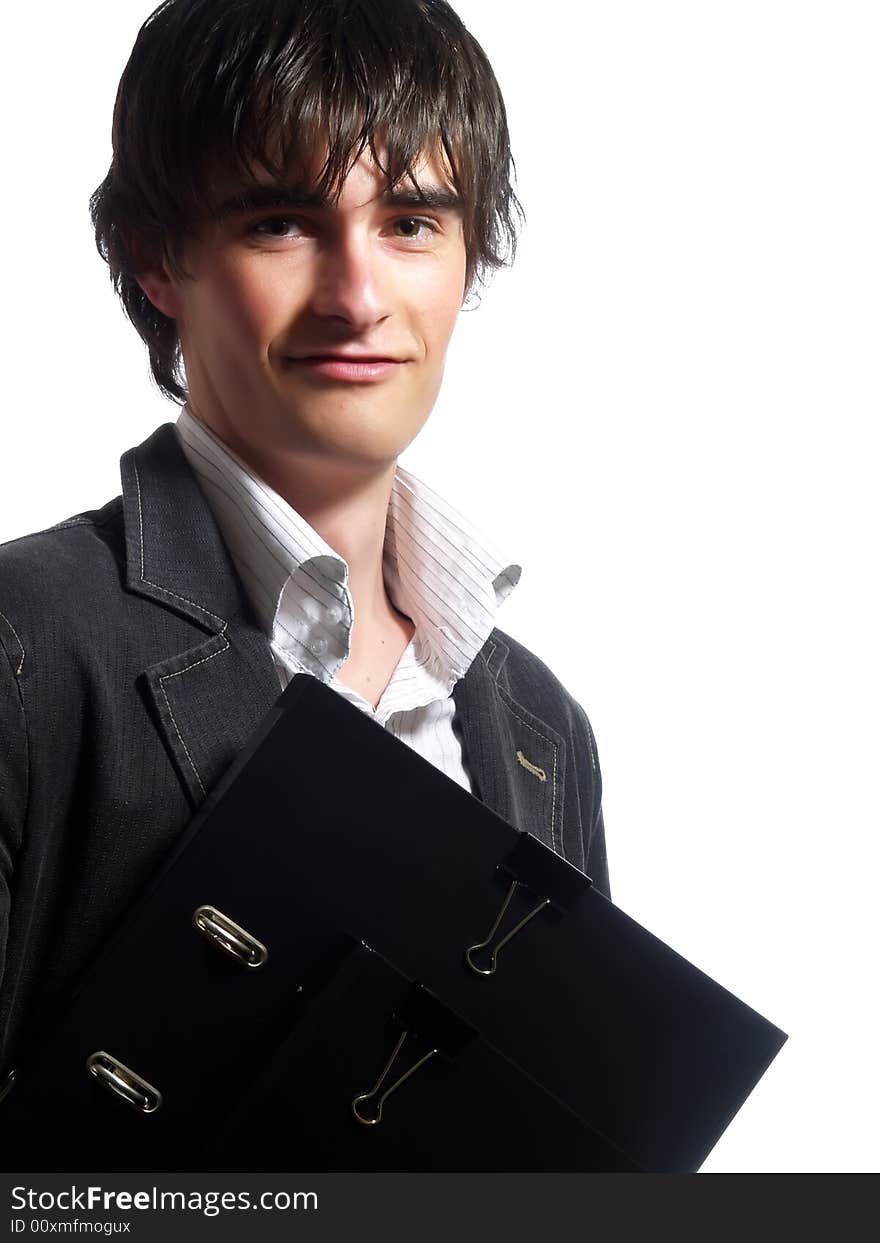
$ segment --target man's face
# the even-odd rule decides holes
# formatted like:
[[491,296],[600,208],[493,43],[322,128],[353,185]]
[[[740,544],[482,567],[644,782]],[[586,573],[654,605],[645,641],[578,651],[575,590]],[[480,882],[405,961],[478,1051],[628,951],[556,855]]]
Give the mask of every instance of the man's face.
[[184,251],[184,265],[194,280],[177,281],[166,272],[142,275],[141,283],[154,304],[177,321],[192,406],[198,416],[257,469],[282,457],[353,467],[375,467],[392,462],[419,432],[434,405],[440,387],[447,347],[465,294],[466,256],[460,211],[450,184],[436,158],[424,160],[415,173],[426,203],[413,202],[414,187],[405,182],[395,197],[387,195],[386,180],[367,151],[348,173],[337,203],[317,202],[297,190],[286,204],[253,194],[231,186],[222,218],[203,225]]

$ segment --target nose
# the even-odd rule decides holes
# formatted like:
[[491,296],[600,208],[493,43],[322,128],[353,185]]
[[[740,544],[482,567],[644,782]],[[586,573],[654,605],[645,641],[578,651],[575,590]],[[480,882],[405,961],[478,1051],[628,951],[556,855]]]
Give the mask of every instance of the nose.
[[367,233],[341,229],[333,238],[326,238],[319,257],[312,303],[313,312],[318,316],[344,322],[351,330],[362,331],[375,325],[390,314],[390,292],[383,274],[380,256],[376,253]]

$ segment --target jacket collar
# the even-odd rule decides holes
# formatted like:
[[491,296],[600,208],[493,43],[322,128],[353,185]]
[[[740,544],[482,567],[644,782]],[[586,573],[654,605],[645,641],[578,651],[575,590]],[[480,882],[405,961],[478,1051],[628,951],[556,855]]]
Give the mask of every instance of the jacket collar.
[[224,633],[229,621],[251,611],[207,502],[181,450],[173,424],[162,424],[146,441],[122,455],[121,467],[127,559],[126,582],[130,591],[164,605],[213,634]]

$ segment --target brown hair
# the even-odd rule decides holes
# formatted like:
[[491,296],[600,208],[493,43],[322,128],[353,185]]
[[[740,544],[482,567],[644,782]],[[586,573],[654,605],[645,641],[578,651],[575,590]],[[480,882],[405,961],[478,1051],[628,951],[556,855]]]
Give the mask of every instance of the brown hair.
[[469,287],[483,284],[492,270],[512,261],[522,209],[511,185],[514,170],[503,98],[486,55],[445,0],[165,0],[142,26],[120,82],[113,117],[113,155],[110,171],[89,200],[96,241],[126,312],[147,345],[154,382],[172,400],[186,401],[177,325],[151,304],[134,277],[146,265],[135,257],[162,255],[179,280],[188,277],[182,265],[183,244],[198,220],[211,213],[213,178],[217,169],[248,183],[260,167],[275,179],[322,140],[328,151],[315,191],[328,198],[338,194],[349,168],[368,147],[392,187],[413,174],[420,154],[440,146],[462,203]]

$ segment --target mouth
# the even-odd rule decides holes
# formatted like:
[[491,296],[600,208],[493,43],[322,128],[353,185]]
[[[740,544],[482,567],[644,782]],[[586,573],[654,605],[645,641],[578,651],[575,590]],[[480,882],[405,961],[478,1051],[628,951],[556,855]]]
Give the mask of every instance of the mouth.
[[295,369],[301,374],[330,380],[350,382],[374,381],[386,378],[394,374],[403,366],[405,362],[386,356],[317,354],[296,358],[291,357],[285,360],[286,365]]

